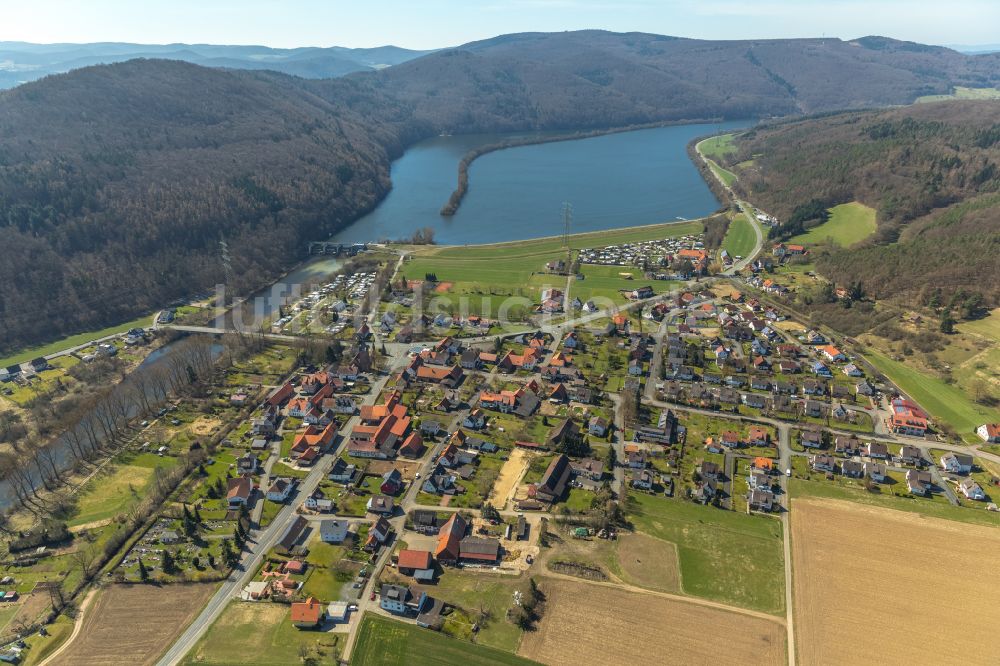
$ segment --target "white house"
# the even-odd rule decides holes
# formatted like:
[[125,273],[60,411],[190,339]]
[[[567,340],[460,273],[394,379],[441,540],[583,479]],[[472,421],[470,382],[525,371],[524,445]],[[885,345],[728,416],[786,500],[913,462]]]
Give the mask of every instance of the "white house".
[[1000,423],[990,423],[979,426],[976,431],[977,435],[986,442],[991,443],[1000,443]]
[[284,503],[288,498],[294,488],[294,483],[292,479],[288,478],[277,478],[271,485],[266,494],[266,498],[270,501]]
[[972,456],[950,452],[942,456],[940,460],[940,465],[942,469],[948,472],[959,474],[964,474],[968,473],[972,470],[973,462]]
[[338,544],[343,542],[347,538],[349,524],[348,521],[341,519],[323,520],[320,524],[320,537],[323,542]]
[[984,491],[975,480],[971,478],[967,478],[957,485],[959,490],[967,499],[979,501],[985,500],[986,496]]

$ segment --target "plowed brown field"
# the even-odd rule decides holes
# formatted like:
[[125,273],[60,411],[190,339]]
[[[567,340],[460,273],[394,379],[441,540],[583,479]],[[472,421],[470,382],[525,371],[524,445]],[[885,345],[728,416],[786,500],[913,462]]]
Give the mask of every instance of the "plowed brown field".
[[960,662],[972,664],[1000,663],[1000,547],[1000,529],[961,523],[848,502],[811,499],[794,499],[791,512],[793,557],[795,629],[798,663],[805,666],[821,664],[939,664]]

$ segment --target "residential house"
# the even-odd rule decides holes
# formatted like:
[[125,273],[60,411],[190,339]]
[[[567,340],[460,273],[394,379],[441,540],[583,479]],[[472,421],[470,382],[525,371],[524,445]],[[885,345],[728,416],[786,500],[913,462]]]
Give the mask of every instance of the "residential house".
[[295,485],[294,481],[290,478],[278,477],[272,483],[268,489],[265,497],[270,501],[280,503],[286,502],[294,489]]
[[472,409],[461,424],[465,427],[474,430],[482,429],[486,425],[487,417],[484,411],[480,408]]
[[386,495],[395,495],[402,489],[404,482],[401,472],[397,469],[393,468],[383,474],[380,487],[381,492]]
[[323,604],[314,597],[309,597],[303,602],[292,603],[290,610],[290,618],[293,626],[302,629],[314,629],[318,627],[322,621],[324,616]]
[[386,495],[379,494],[371,496],[366,505],[367,512],[385,515],[390,515],[394,512],[395,506],[393,498]]
[[826,472],[833,473],[836,469],[836,461],[832,456],[823,454],[818,454],[810,457],[810,465],[813,470],[821,472]]
[[887,475],[887,470],[885,464],[873,462],[866,462],[864,465],[864,472],[866,476],[876,483],[881,483],[885,482]]
[[748,503],[749,509],[754,510],[768,512],[772,511],[775,505],[775,497],[773,492],[763,489],[753,489],[748,494]]
[[588,431],[590,435],[603,438],[607,435],[609,427],[609,421],[602,417],[594,416],[589,420],[588,427]]
[[259,460],[256,454],[251,452],[247,452],[237,460],[237,473],[242,476],[256,474],[259,466]]
[[434,555],[438,562],[454,564],[458,561],[460,554],[460,545],[468,526],[466,520],[459,514],[455,512],[440,529],[438,533],[438,540]]
[[698,467],[699,476],[703,479],[708,479],[721,480],[723,475],[723,470],[717,463],[710,461],[702,461]]
[[1000,443],[1000,423],[988,423],[979,426],[976,430],[977,435],[985,442],[990,443]]
[[604,462],[589,458],[587,459],[570,461],[572,474],[578,478],[582,477],[598,483],[603,479],[605,470]]
[[967,478],[958,483],[958,490],[968,499],[978,501],[984,501],[986,498],[986,494],[980,485],[973,478]]
[[227,505],[230,510],[235,510],[241,508],[247,504],[252,493],[253,487],[252,480],[248,477],[243,476],[231,479],[227,482]]
[[966,474],[972,471],[973,467],[973,460],[972,456],[964,454],[950,452],[941,456],[940,461],[940,467],[945,471],[956,474]]
[[861,462],[853,460],[846,460],[841,463],[841,472],[845,477],[856,478],[860,478],[864,476],[865,472],[864,466]]
[[383,584],[380,590],[380,608],[393,614],[400,615],[406,615],[409,609],[409,602],[412,595],[408,587],[399,585]]
[[654,475],[647,469],[641,469],[631,473],[630,478],[630,485],[634,488],[644,490],[651,490],[654,484]]
[[836,453],[848,456],[853,456],[860,455],[862,448],[860,440],[853,436],[837,436],[834,441],[835,451]]
[[888,446],[882,442],[869,442],[864,447],[864,455],[871,459],[884,460],[889,458]]
[[363,547],[367,552],[372,552],[388,541],[392,533],[392,527],[385,516],[380,516],[370,528],[368,533],[368,537]]
[[285,528],[274,547],[275,551],[281,555],[288,556],[301,552],[301,547],[306,533],[309,527],[309,521],[302,516],[298,516]]
[[355,465],[347,463],[343,458],[338,458],[333,464],[328,474],[328,479],[337,483],[347,484],[351,482],[357,470]]
[[932,475],[926,471],[920,471],[911,469],[906,472],[906,480],[908,491],[913,494],[924,496],[928,495],[933,485]]
[[418,458],[422,455],[424,448],[423,441],[420,435],[416,432],[412,432],[406,438],[398,450],[398,454],[404,457],[413,459]]
[[822,448],[823,444],[822,432],[819,430],[803,430],[800,435],[800,444],[805,448],[818,449]]
[[342,543],[347,537],[349,525],[348,521],[341,519],[334,519],[332,520],[324,520],[320,522],[320,537],[323,542],[337,544]]
[[914,465],[922,463],[922,451],[917,447],[910,445],[902,445],[898,459],[900,463]]
[[554,502],[560,499],[564,493],[572,472],[569,458],[562,454],[558,454],[551,461],[541,479],[534,487],[534,495],[537,499],[548,502]]
[[418,580],[427,581],[433,580],[435,572],[432,554],[428,551],[404,549],[398,553],[397,560],[397,569],[400,574],[413,577]]

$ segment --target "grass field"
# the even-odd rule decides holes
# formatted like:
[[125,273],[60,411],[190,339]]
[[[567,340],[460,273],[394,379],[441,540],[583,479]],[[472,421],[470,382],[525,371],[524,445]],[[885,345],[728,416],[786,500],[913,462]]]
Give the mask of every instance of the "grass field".
[[21,350],[0,360],[0,365],[7,366],[16,363],[21,363],[40,356],[45,356],[88,343],[94,340],[108,336],[125,332],[132,328],[139,327],[149,327],[152,323],[152,315],[146,315],[132,321],[96,331],[82,333],[50,343]]
[[874,209],[857,202],[846,203],[829,209],[830,217],[826,222],[811,229],[805,233],[791,238],[788,242],[809,245],[829,241],[844,247],[849,247],[863,240],[875,232],[876,228],[876,213]]
[[618,562],[623,577],[626,581],[645,588],[674,593],[680,592],[680,573],[677,549],[674,544],[642,534],[624,534],[619,541],[617,550]]
[[730,604],[771,613],[784,613],[784,588],[781,522],[769,518],[719,510],[690,503],[641,494],[629,495],[629,515],[638,530],[676,545],[680,570],[681,589],[684,593]]
[[962,390],[941,380],[915,370],[876,351],[870,349],[863,354],[875,367],[931,414],[934,419],[945,422],[958,431],[964,440],[971,442],[979,441],[974,432],[975,428],[983,423],[1000,421],[1000,410],[990,408],[977,404]]
[[723,241],[722,246],[732,257],[736,256],[747,257],[753,250],[756,244],[756,235],[751,222],[747,220],[745,215],[739,214],[731,221],[729,229]]
[[242,602],[234,601],[224,611],[183,661],[185,665],[201,664],[212,666],[242,666],[248,664],[263,664],[272,665],[300,663],[300,650],[304,650],[321,664],[335,664],[345,636],[317,631],[302,631],[291,625],[289,606],[280,604]]
[[716,136],[700,141],[697,147],[702,154],[714,160],[721,160],[727,155],[735,151],[734,140],[737,135],[736,133],[730,133]]
[[150,454],[124,457],[122,464],[112,464],[87,482],[77,495],[75,511],[67,523],[70,527],[87,524],[112,518],[142,499],[145,490],[155,473],[155,469],[169,467],[176,463],[176,458],[167,456],[161,457]]
[[952,100],[956,99],[979,100],[991,100],[1000,99],[1000,89],[994,88],[973,88],[956,86],[952,94],[928,95],[917,98],[915,103],[921,103]]
[[[661,294],[677,287],[680,283],[672,281],[656,280],[648,280],[644,279],[642,270],[634,267],[593,265],[587,264],[580,267],[581,274],[585,275],[584,280],[575,280],[571,282],[570,296],[579,298],[584,302],[597,297],[606,298],[620,304],[625,304],[629,300],[620,293],[621,289],[633,290],[643,286],[651,286],[656,294]],[[625,278],[622,273],[629,273],[633,275],[632,279]]]
[[1000,530],[932,519],[910,514],[837,501],[792,499],[791,515],[797,654],[800,665],[871,663],[873,627],[906,627],[906,631],[878,631],[877,650],[881,663],[947,663],[955,661],[955,636],[961,635],[961,652],[977,663],[993,662],[1000,651],[1000,634],[995,630],[1000,620],[1000,604],[994,602],[1000,590],[1000,579],[995,574],[1000,542]]
[[[836,483],[825,480],[817,477],[810,479],[794,478],[789,481],[789,491],[792,497],[799,498],[809,497],[849,501],[861,504],[917,514],[940,519],[945,519],[974,524],[999,526],[1000,520],[996,514],[986,511],[983,503],[971,503],[958,507],[953,506],[943,497],[930,498],[894,496],[889,486],[880,486],[882,492],[876,493],[869,492],[858,484],[847,485],[843,479],[838,478]],[[906,493],[905,483],[902,479],[894,486],[900,493]]]
[[452,639],[432,631],[378,616],[366,614],[351,656],[352,666],[490,666],[495,665],[525,666],[536,663],[504,651],[484,646],[478,646],[466,641]]
[[720,166],[715,162],[711,160],[708,160],[709,167],[716,175],[727,187],[731,187],[737,179],[736,174]]
[[519,654],[553,666],[606,665],[658,663],[675,664],[725,664],[748,663],[777,665],[785,663],[785,629],[779,621],[746,615],[651,594],[638,593],[590,583],[565,580],[543,579],[540,587],[546,596],[545,609],[536,631],[526,633]]
[[988,316],[981,319],[961,322],[955,326],[959,331],[973,334],[988,338],[996,342],[1000,342],[1000,307],[990,312]]

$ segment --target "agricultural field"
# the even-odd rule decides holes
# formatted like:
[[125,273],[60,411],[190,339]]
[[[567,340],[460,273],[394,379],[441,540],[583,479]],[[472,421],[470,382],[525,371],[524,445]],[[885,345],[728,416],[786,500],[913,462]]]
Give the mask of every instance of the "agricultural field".
[[153,664],[200,611],[217,587],[213,584],[185,584],[164,586],[140,585],[112,585],[101,591],[85,614],[81,631],[52,662],[52,666],[82,666],[124,663],[137,664]]
[[652,655],[661,655],[653,661],[675,663],[737,663],[780,664],[785,662],[785,629],[780,621],[684,601],[649,593],[638,593],[598,584],[565,580],[543,579],[540,586],[546,597],[544,612],[536,631],[526,633],[518,654],[552,666],[576,666],[581,663],[610,665],[647,663]]
[[628,496],[628,513],[637,530],[650,536],[675,544],[680,568],[680,585],[683,593],[741,607],[772,613],[784,613],[784,577],[781,522],[769,517],[748,515],[699,505],[679,500],[635,493]]
[[830,217],[826,222],[790,239],[789,242],[806,245],[830,241],[834,244],[844,247],[849,247],[863,240],[875,232],[876,228],[876,210],[858,202],[853,202],[839,205],[829,209]]
[[452,666],[459,664],[466,666],[528,666],[535,663],[509,652],[446,637],[439,633],[368,613],[364,618],[351,657],[351,663],[355,666]]
[[739,256],[746,257],[752,252],[756,244],[756,235],[752,224],[743,213],[734,217],[731,222],[725,238],[723,240],[722,247],[733,257]]
[[287,664],[300,662],[303,650],[319,664],[336,664],[345,635],[325,632],[300,630],[291,625],[289,606],[281,604],[233,601],[224,611],[181,663],[185,665],[203,664],[207,666],[243,666],[247,664]]
[[1000,582],[995,575],[1000,549],[1000,530],[933,519],[906,513],[829,500],[793,499],[791,512],[797,655],[801,664],[868,663],[872,660],[873,622],[876,627],[906,627],[906,631],[877,631],[878,660],[888,663],[946,663],[956,660],[955,634],[940,629],[960,623],[961,653],[973,662],[987,662],[1000,652],[1000,636],[995,629],[1000,620],[1000,606],[994,602],[1000,590]]

